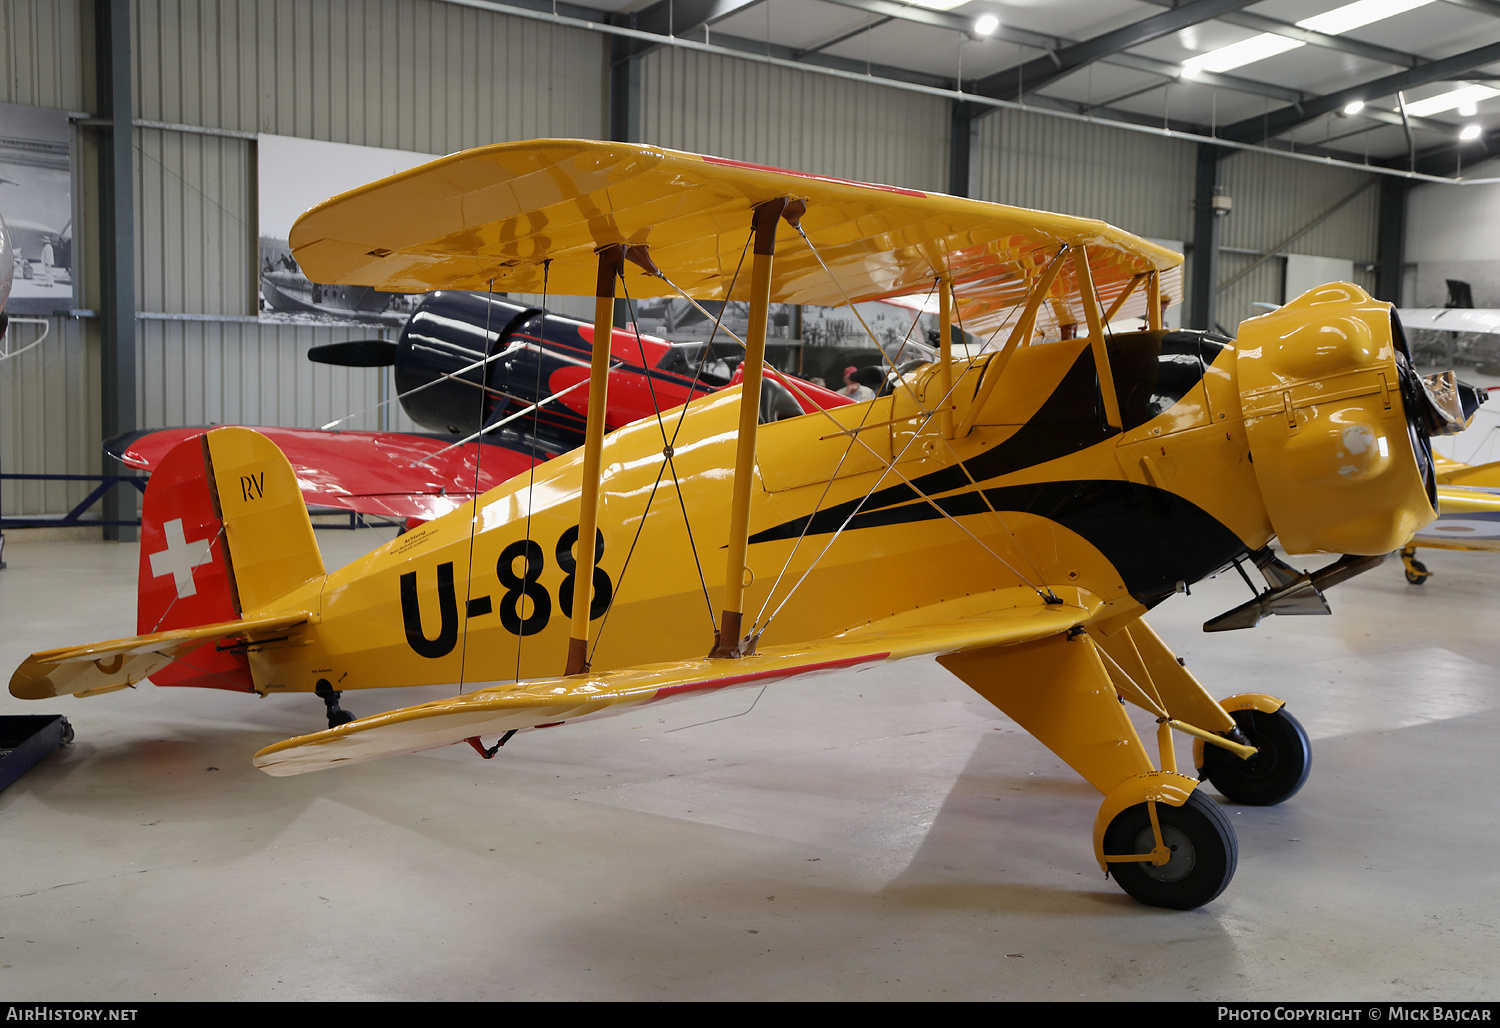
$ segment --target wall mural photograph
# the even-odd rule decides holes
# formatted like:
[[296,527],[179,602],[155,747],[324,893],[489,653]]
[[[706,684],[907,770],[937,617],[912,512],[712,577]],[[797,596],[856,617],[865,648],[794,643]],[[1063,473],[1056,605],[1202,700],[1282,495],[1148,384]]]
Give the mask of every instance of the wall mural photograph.
[[435,155],[264,134],[258,137],[259,224],[258,271],[258,316],[262,322],[334,325],[353,324],[382,324],[397,327],[405,320],[413,304],[412,296],[378,291],[370,287],[329,285],[313,282],[299,268],[287,242],[292,225],[301,214],[330,197],[383,177],[429,162]]
[[0,103],[0,209],[10,232],[13,248],[13,288],[9,309],[12,314],[48,315],[69,310],[74,304],[73,226],[71,184],[70,128],[65,111]]

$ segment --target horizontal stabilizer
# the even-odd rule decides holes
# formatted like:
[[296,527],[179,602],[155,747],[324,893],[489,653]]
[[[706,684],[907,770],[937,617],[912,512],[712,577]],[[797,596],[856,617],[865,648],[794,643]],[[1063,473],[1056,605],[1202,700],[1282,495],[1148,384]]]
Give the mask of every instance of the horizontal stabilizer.
[[1012,589],[928,606],[813,643],[774,647],[740,659],[706,658],[502,685],[357,720],[336,728],[276,743],[255,754],[255,765],[271,775],[284,776],[441,747],[476,737],[553,724],[699,692],[754,685],[925,653],[950,653],[976,646],[1024,642],[1057,635],[1087,621],[1098,609],[1097,599],[1074,591],[1070,602],[1044,604],[1029,590]]
[[305,611],[170,630],[128,638],[35,653],[24,661],[11,678],[10,693],[21,699],[41,699],[70,694],[88,694],[131,686],[208,641],[219,640],[265,641],[271,636],[307,622],[310,617]]

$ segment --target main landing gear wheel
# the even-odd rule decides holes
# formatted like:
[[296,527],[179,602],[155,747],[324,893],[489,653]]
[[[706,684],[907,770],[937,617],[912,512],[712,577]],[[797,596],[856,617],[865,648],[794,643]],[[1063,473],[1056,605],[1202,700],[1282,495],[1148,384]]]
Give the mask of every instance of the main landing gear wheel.
[[[1155,806],[1164,844],[1172,851],[1167,863],[1157,866],[1148,861],[1109,863],[1110,872],[1122,889],[1136,901],[1149,905],[1183,910],[1196,908],[1218,897],[1233,877],[1237,863],[1237,840],[1228,818],[1216,804],[1194,791],[1180,808],[1159,801]],[[1123,810],[1110,823],[1102,842],[1105,855],[1149,853],[1156,847],[1147,804],[1141,803]]]
[[1259,751],[1246,760],[1216,746],[1205,746],[1200,778],[1207,780],[1226,798],[1235,803],[1251,805],[1275,805],[1293,796],[1306,782],[1311,766],[1310,742],[1304,729],[1296,719],[1283,708],[1271,714],[1251,709],[1234,711],[1231,715],[1239,729]]
[[1404,548],[1400,553],[1403,563],[1406,580],[1412,585],[1423,585],[1432,574],[1425,564],[1415,558],[1415,548]]

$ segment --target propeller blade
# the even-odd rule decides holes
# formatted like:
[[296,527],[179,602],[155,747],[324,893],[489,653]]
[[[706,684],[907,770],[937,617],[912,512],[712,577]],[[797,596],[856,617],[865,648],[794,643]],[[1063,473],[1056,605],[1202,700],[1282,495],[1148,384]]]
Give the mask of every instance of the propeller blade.
[[313,361],[332,365],[348,367],[385,367],[394,365],[399,345],[394,341],[372,339],[348,341],[314,346],[308,351],[308,358]]

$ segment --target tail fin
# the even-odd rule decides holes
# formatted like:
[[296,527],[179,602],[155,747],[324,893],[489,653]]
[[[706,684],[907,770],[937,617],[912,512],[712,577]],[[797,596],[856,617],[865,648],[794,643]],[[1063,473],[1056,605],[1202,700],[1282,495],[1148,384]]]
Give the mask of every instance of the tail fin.
[[293,470],[276,445],[250,429],[227,427],[188,439],[169,451],[153,473],[143,502],[137,637],[35,653],[11,676],[10,692],[21,699],[37,699],[67,694],[85,695],[125,688],[149,676],[157,685],[190,685],[251,691],[256,687],[244,652],[247,646],[280,636],[315,617],[318,598],[265,610],[271,602],[325,573]]
[[[189,439],[170,450],[152,474],[143,503],[141,556],[138,583],[138,632],[143,635],[233,621],[254,614],[271,601],[325,572],[293,471],[283,455],[268,439],[248,429],[226,426]],[[150,675],[157,685],[198,686],[250,691],[255,688],[245,656],[237,650],[220,651],[211,641]]]
[[312,579],[324,577],[325,569],[294,471],[282,452],[269,439],[247,428],[227,427],[212,430],[204,436],[204,462],[214,488],[215,504],[227,535],[232,577],[242,615],[257,612],[269,603]]

